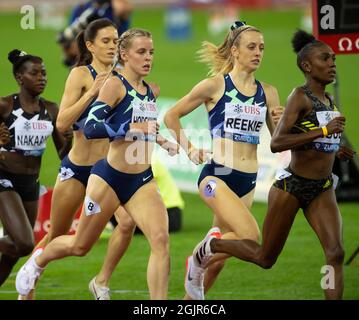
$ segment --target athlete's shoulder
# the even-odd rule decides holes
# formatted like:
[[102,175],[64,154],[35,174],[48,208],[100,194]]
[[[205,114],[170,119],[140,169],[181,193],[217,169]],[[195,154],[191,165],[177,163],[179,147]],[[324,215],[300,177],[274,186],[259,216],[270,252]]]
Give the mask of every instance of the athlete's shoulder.
[[14,95],[8,95],[10,96],[0,97],[0,107],[3,108],[4,108],[12,104],[13,96]]
[[262,87],[266,94],[278,94],[278,91],[276,87],[272,85],[265,82],[260,81],[260,83]]
[[9,111],[13,106],[13,95],[8,95],[10,96],[0,97],[0,116],[2,116],[8,113],[9,113]]
[[82,66],[77,66],[71,69],[70,74],[81,75],[90,75],[91,77],[91,73],[88,67],[84,65]]
[[58,109],[58,105],[57,103],[46,99],[41,97],[42,102],[43,102],[45,107],[49,109]]
[[58,112],[59,109],[57,103],[50,101],[44,98],[41,98],[41,100],[43,103],[46,109],[50,115],[51,119],[56,119]]
[[287,100],[287,105],[289,104],[298,108],[303,109],[309,109],[311,106],[311,101],[307,95],[302,87],[295,87],[291,92],[288,97]]
[[303,87],[298,86],[300,87],[295,87],[291,92],[288,97],[288,99],[301,99],[308,100],[308,98],[303,88]]
[[104,98],[111,100],[117,103],[122,100],[123,96],[124,98],[126,94],[126,88],[123,81],[116,75],[111,75],[107,78],[105,82],[101,88],[98,97],[99,101],[100,100]]
[[205,81],[207,81],[209,85],[214,86],[216,86],[220,84],[224,84],[224,76],[221,74],[217,74],[217,75],[206,78]]
[[224,80],[223,75],[218,75],[210,77],[209,77],[202,80],[197,84],[197,87],[214,92],[214,91],[218,90],[219,87],[224,85]]
[[66,85],[73,89],[74,88],[82,89],[82,88],[91,86],[92,82],[93,82],[93,78],[89,69],[85,66],[79,66],[71,69],[66,81]]
[[124,77],[119,73],[115,73],[117,74],[111,74],[107,79],[105,83],[107,87],[115,87],[120,85],[124,85]]

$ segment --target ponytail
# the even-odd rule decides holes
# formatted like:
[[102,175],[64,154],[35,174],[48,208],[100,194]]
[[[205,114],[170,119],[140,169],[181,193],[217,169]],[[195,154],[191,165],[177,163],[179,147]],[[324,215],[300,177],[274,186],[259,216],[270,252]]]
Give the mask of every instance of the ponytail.
[[252,26],[246,25],[244,22],[236,21],[232,26],[225,39],[221,45],[217,46],[209,42],[203,41],[201,49],[197,52],[200,62],[203,62],[208,65],[209,69],[208,75],[213,76],[219,74],[227,74],[232,70],[234,66],[234,62],[233,57],[231,53],[231,47],[234,46],[239,47],[242,32],[251,31],[260,32],[260,30]]
[[76,40],[79,52],[78,57],[77,55],[76,67],[91,64],[92,60],[93,60],[91,52],[88,50],[85,41],[85,32],[83,31],[81,31],[76,38]]
[[85,30],[81,31],[78,35],[76,39],[79,52],[78,58],[77,59],[76,66],[81,66],[91,64],[93,59],[92,53],[88,49],[86,45],[86,41],[94,42],[99,30],[109,27],[113,27],[113,28],[117,29],[116,25],[110,20],[106,18],[102,18],[93,21],[87,26]]

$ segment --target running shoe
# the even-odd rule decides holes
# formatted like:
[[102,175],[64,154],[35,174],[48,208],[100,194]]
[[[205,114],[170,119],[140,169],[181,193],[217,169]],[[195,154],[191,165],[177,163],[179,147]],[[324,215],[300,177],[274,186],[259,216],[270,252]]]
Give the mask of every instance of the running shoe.
[[44,251],[40,248],[35,251],[24,265],[20,269],[17,274],[16,279],[16,289],[19,294],[23,296],[27,296],[33,288],[34,290],[36,280],[39,278],[44,269],[45,268],[41,268],[36,264],[35,259],[38,256]]
[[212,227],[208,232],[205,237],[195,248],[193,252],[193,258],[194,264],[198,267],[204,268],[206,267],[209,260],[214,254],[211,250],[210,248],[210,244],[211,240],[215,238],[220,239],[221,237],[221,233],[219,228],[217,227]]
[[95,277],[90,281],[89,285],[89,289],[90,291],[93,295],[96,300],[110,300],[110,296],[109,291],[111,290],[107,287],[96,284],[96,277]]
[[204,287],[203,285],[205,269],[195,266],[193,259],[193,256],[189,256],[186,261],[185,289],[187,294],[194,300],[204,300]]

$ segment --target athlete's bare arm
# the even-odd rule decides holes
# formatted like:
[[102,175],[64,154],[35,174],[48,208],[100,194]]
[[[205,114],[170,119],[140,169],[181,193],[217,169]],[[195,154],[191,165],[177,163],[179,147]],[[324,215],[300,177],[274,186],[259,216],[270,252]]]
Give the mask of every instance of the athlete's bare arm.
[[274,130],[277,125],[282,114],[282,108],[280,105],[280,101],[277,89],[275,87],[265,83],[262,83],[266,98],[267,108],[266,123],[271,135],[273,135]]
[[[323,132],[321,128],[311,130],[298,134],[294,134],[290,132],[298,118],[309,112],[311,108],[311,102],[304,92],[301,88],[296,88],[288,98],[284,113],[283,114],[282,119],[275,130],[271,142],[271,148],[272,152],[279,152],[291,149],[310,142],[323,136]],[[330,121],[327,126],[328,132],[329,134],[342,132],[344,129],[345,121],[345,117],[337,117]]]
[[68,130],[64,133],[60,133],[58,129],[57,129],[55,125],[58,114],[58,109],[59,111],[57,104],[49,101],[45,101],[45,105],[51,117],[54,127],[54,129],[52,133],[52,137],[59,157],[62,160],[69,152],[71,148],[72,144],[72,130]]
[[93,82],[92,75],[86,66],[82,66],[72,69],[67,79],[63,96],[61,101],[60,108],[56,124],[58,130],[63,133],[70,128],[75,121],[79,118],[93,98],[98,94],[100,88],[103,84],[103,82],[107,75],[105,73],[97,75],[96,80]]
[[217,77],[212,77],[204,80],[199,83],[186,95],[182,98],[165,114],[164,121],[166,125],[170,130],[171,134],[186,152],[187,154],[194,148],[185,135],[182,127],[180,121],[180,119],[194,110],[204,103],[208,104],[213,101],[214,95],[218,89],[217,82],[218,82]]

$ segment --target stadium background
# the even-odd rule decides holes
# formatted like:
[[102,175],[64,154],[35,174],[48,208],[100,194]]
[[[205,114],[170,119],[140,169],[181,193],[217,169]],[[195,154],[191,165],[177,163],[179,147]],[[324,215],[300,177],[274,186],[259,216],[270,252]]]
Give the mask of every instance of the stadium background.
[[[208,299],[323,299],[320,268],[325,264],[320,244],[300,211],[297,217],[284,249],[275,266],[270,270],[263,270],[251,264],[231,259],[216,283],[207,296]],[[144,1],[133,1],[137,4],[132,17],[132,26],[149,29],[153,34],[156,53],[153,71],[148,80],[158,83],[161,87],[162,105],[169,99],[176,99],[185,94],[193,85],[206,76],[207,70],[205,66],[195,61],[195,53],[203,39],[219,44],[224,34],[214,35],[208,34],[209,11],[201,9],[191,10],[191,37],[183,41],[170,41],[166,35],[165,18],[167,12],[165,5],[143,7]],[[290,5],[278,5],[282,2],[276,0],[277,8],[262,8],[240,9],[239,18],[263,30],[266,46],[264,60],[256,75],[258,79],[273,84],[278,88],[282,106],[293,87],[303,82],[303,78],[296,66],[296,59],[290,44],[291,35],[300,26],[304,8]],[[11,65],[7,60],[7,53],[15,47],[44,58],[48,74],[48,86],[43,96],[59,104],[68,70],[61,64],[61,52],[55,41],[56,31],[49,28],[40,28],[37,24],[35,30],[23,30],[20,26],[20,1],[12,1],[10,6],[5,5],[11,1],[3,1],[0,5],[0,31],[2,42],[0,49],[0,95],[5,96],[18,90],[11,71]],[[70,258],[52,263],[48,268],[39,286],[37,299],[92,299],[86,285],[100,268],[106,251],[107,239],[102,238],[86,258]],[[200,200],[197,194],[182,193],[186,204],[183,216],[183,227],[180,232],[171,234],[171,269],[169,291],[169,299],[181,299],[184,293],[183,284],[185,258],[211,225],[212,213]],[[149,249],[144,236],[136,235],[129,249],[112,278],[111,287],[113,299],[148,299],[146,272]],[[359,57],[355,55],[337,56],[337,65],[340,83],[341,110],[347,118],[346,133],[355,149],[359,151],[359,96],[357,90],[356,73],[359,69]],[[347,256],[355,250],[359,244],[358,228],[359,218],[359,203],[340,203],[344,227],[344,243]],[[41,174],[41,184],[48,186],[54,185],[59,163],[51,141],[45,154]],[[359,261],[358,257],[351,265],[345,267],[345,299],[359,299]],[[14,285],[15,273],[23,261],[21,260],[8,280],[0,289],[0,299],[16,299]],[[266,203],[255,203],[252,210],[261,228],[266,208]],[[296,4],[296,1],[282,1],[288,3]]]

